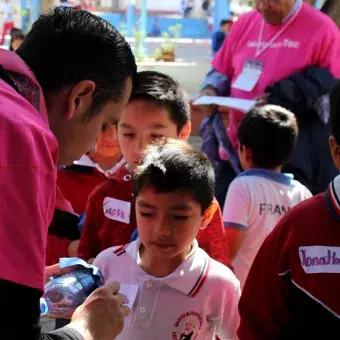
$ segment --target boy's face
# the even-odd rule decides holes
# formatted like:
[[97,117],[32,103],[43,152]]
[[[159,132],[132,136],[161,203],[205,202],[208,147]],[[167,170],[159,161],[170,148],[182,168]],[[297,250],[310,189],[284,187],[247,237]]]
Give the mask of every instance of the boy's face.
[[213,206],[207,209],[202,216],[201,205],[192,198],[191,195],[182,192],[162,193],[158,193],[152,188],[143,188],[136,199],[136,214],[138,230],[141,241],[145,247],[145,250],[150,252],[153,255],[166,260],[176,259],[187,252],[192,244],[199,230],[206,228],[212,217]]
[[126,106],[122,113],[118,126],[118,136],[121,149],[123,155],[132,170],[136,168],[142,156],[144,150],[150,143],[159,141],[165,138],[182,139],[186,140],[189,136],[191,131],[190,123],[186,124],[178,135],[176,124],[170,120],[170,116],[167,109],[152,102],[147,100],[134,100]]
[[109,125],[105,130],[100,133],[96,147],[96,154],[101,156],[105,158],[109,158],[114,157],[119,153],[120,153],[120,147],[118,141],[117,130],[117,126],[115,125]]
[[225,24],[221,26],[221,31],[224,33],[228,33],[230,30],[230,24],[228,23]]

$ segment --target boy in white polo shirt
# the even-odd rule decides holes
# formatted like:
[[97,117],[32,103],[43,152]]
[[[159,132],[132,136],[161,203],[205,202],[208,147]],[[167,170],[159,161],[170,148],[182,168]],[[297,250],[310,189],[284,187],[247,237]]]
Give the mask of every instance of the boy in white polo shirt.
[[231,271],[225,266],[209,257],[205,251],[199,248],[195,238],[199,230],[207,226],[216,209],[216,204],[213,199],[214,191],[214,171],[207,157],[184,141],[170,140],[162,145],[153,145],[148,148],[142,161],[135,174],[136,216],[140,239],[127,245],[107,249],[98,255],[94,262],[102,271],[106,280],[118,280],[121,284],[121,292],[127,295],[128,302],[132,307],[132,313],[126,320],[124,330],[116,339],[161,340],[213,340],[217,336],[221,339],[237,339],[236,331],[239,323],[238,304],[240,293],[239,282]]
[[284,214],[295,205],[312,196],[309,190],[299,182],[293,179],[291,174],[280,173],[282,166],[290,157],[295,146],[298,133],[297,121],[293,113],[277,106],[269,105],[261,107],[256,107],[247,114],[241,124],[238,131],[240,161],[244,170],[231,184],[228,191],[223,212],[223,219],[226,230],[226,235],[235,274],[240,281],[242,289],[253,261],[264,240]]

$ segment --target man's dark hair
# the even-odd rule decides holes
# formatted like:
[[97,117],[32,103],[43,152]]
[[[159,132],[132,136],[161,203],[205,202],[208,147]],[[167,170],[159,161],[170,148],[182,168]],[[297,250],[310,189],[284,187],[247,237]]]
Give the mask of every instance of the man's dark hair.
[[167,109],[169,113],[171,121],[176,124],[178,133],[180,132],[184,125],[190,121],[190,111],[189,102],[184,92],[176,81],[167,75],[159,72],[151,71],[144,71],[138,73],[135,79],[134,85],[130,99],[130,102],[134,100],[144,99],[152,102],[155,104]]
[[126,81],[129,77],[134,78],[136,73],[136,64],[130,46],[114,27],[106,21],[85,11],[78,10],[68,7],[56,7],[46,14],[40,16],[17,51],[18,54],[32,70],[45,93],[49,93],[60,90],[64,87],[74,85],[84,80],[92,80],[96,85],[91,115],[96,115],[109,99],[119,101],[124,93]]
[[265,105],[265,106],[253,108],[245,116],[238,130],[238,137],[241,148],[243,145],[251,150],[254,164],[258,167],[266,169],[273,169],[284,164],[290,158],[295,146],[298,134],[298,127],[296,119],[293,113],[281,107],[272,105]]
[[135,171],[135,196],[137,197],[143,188],[151,188],[159,193],[164,193],[179,192],[191,195],[193,199],[201,205],[202,213],[207,209],[213,200],[214,194],[214,170],[207,156],[186,142],[179,140],[168,139],[165,143],[150,145],[145,151],[144,156],[140,164]]
[[331,122],[332,134],[338,144],[340,144],[340,81],[337,81],[331,93],[330,98],[330,112]]
[[220,26],[221,27],[222,27],[227,24],[231,24],[231,20],[227,19],[223,19],[222,21],[221,19]]

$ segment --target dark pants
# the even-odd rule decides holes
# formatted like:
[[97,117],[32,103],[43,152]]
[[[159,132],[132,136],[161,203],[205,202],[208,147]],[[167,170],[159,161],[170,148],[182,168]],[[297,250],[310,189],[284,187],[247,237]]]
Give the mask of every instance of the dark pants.
[[221,209],[223,210],[227,192],[230,184],[235,178],[236,177],[236,173],[231,165],[229,161],[220,161],[216,167],[215,170],[215,196],[220,205]]

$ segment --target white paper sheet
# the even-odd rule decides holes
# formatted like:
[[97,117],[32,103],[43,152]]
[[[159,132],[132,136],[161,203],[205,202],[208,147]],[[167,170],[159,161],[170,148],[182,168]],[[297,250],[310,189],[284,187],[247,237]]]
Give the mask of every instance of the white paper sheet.
[[127,299],[126,300],[124,304],[130,308],[132,308],[135,300],[136,299],[139,287],[138,285],[128,284],[121,283],[119,293],[120,293],[126,296]]
[[204,96],[199,98],[192,104],[197,105],[210,105],[214,104],[215,105],[227,107],[238,110],[244,112],[246,112],[250,110],[256,104],[256,100],[249,100],[236,98],[228,97],[208,96]]

